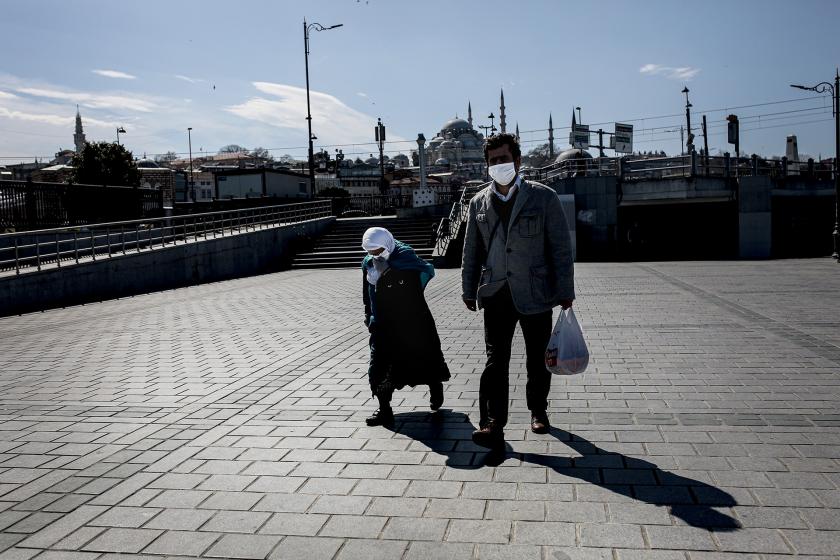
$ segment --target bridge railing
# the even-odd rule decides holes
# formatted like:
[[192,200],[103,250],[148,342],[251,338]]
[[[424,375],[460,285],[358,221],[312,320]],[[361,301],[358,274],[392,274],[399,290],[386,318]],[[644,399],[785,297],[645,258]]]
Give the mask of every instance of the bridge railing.
[[285,225],[331,216],[332,210],[329,200],[206,213],[94,224],[75,227],[64,227],[0,235],[0,271],[13,271],[17,274],[39,271],[46,265],[59,267],[144,251],[158,250],[166,247]]
[[11,229],[18,231],[81,225],[109,221],[137,219],[162,216],[163,212],[163,191],[151,188],[135,187],[1,180],[0,185],[0,231]]

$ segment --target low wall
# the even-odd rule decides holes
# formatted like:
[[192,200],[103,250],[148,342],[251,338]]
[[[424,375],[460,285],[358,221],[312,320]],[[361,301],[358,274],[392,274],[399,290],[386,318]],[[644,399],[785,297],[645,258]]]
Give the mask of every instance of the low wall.
[[330,217],[208,240],[166,247],[138,253],[116,256],[91,262],[0,278],[0,316],[4,316],[115,298],[264,273],[283,269],[289,264],[298,245],[322,235],[335,218]]

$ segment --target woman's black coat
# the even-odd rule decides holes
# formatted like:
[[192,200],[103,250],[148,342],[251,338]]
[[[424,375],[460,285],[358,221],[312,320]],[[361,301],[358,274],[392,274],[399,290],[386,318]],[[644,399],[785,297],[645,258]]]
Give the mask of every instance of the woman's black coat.
[[363,273],[363,295],[366,317],[369,323],[374,308],[375,312],[371,330],[371,384],[375,394],[377,385],[385,376],[397,390],[407,385],[411,386],[428,384],[447,380],[451,377],[441,349],[441,344],[433,317],[425,299],[419,271],[390,268],[384,272],[374,288],[366,279],[366,273]]

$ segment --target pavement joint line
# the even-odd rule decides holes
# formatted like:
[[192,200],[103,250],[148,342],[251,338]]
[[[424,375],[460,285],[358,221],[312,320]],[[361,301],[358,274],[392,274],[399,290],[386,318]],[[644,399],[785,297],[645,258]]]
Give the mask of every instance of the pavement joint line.
[[[641,269],[719,307],[749,320],[752,328],[759,328],[804,348],[807,348],[816,354],[840,366],[840,346],[834,345],[795,328],[784,324],[772,318],[754,311],[681,280],[647,265],[636,265]],[[813,344],[809,346],[803,345],[801,338]],[[761,325],[762,321],[766,322],[770,325]]]

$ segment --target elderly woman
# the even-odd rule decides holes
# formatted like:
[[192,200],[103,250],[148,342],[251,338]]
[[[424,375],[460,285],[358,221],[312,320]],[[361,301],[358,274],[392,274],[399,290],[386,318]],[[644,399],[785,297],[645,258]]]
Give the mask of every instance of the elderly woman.
[[379,409],[365,421],[371,426],[393,424],[394,417],[390,402],[394,389],[401,389],[406,386],[429,385],[430,407],[435,412],[443,403],[443,382],[451,377],[444,358],[434,320],[424,297],[425,286],[434,275],[434,267],[419,257],[409,245],[397,241],[387,229],[373,226],[364,233],[362,246],[368,253],[362,262],[363,276],[363,298],[365,309],[365,323],[369,329],[371,358],[368,373],[372,394],[378,399]]

